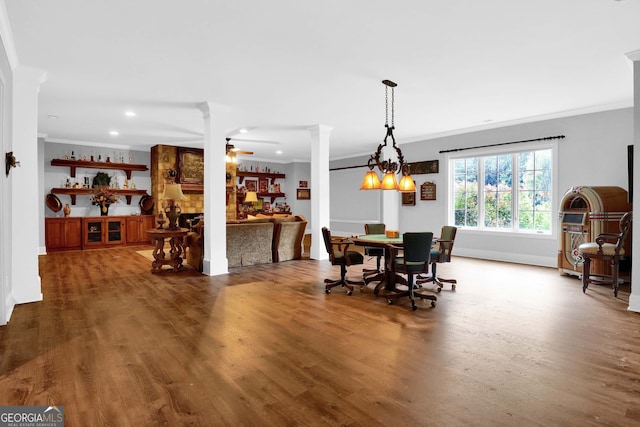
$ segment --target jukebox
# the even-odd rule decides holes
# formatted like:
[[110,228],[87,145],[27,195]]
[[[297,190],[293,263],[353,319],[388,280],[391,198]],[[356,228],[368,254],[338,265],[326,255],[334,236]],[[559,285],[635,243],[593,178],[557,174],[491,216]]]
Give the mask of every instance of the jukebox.
[[[619,187],[608,186],[596,187],[577,186],[568,190],[563,197],[559,206],[560,229],[558,259],[558,267],[561,274],[582,276],[582,261],[577,249],[581,243],[594,241],[596,236],[601,233],[619,233],[619,222],[624,213],[631,211],[632,207],[627,198],[627,191]],[[607,263],[594,263],[591,266],[591,274],[611,274],[610,267]],[[631,257],[631,239],[627,239],[625,246],[625,252]]]

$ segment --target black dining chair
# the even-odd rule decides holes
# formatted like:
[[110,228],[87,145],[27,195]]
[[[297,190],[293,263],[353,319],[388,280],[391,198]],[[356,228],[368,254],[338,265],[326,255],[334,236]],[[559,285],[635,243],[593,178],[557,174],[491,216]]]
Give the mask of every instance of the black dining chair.
[[[414,275],[429,272],[430,253],[432,244],[433,232],[409,232],[403,234],[403,246],[390,246],[389,250],[391,258],[390,263],[396,273],[407,274],[407,290],[388,294],[387,297],[389,304],[393,304],[394,300],[403,297],[409,297],[413,310],[417,309],[415,301],[415,297],[431,300],[431,306],[435,307],[437,299],[436,295],[425,294],[420,290],[414,289]],[[402,251],[402,256],[399,256],[399,251]]]
[[[376,257],[376,269],[363,269],[363,278],[366,284],[377,282],[374,289],[374,293],[377,294],[385,278],[385,274],[381,269],[381,259],[385,254],[385,249],[381,247],[364,246],[364,252],[365,256]],[[369,235],[374,234],[385,234],[386,228],[384,223],[372,223],[370,224],[365,224],[365,234]]]
[[442,226],[440,237],[436,241],[435,247],[431,249],[430,259],[431,265],[431,275],[427,276],[418,276],[415,283],[419,285],[432,282],[436,284],[438,293],[442,290],[444,283],[450,283],[452,291],[456,290],[457,279],[447,279],[437,276],[437,264],[442,263],[447,263],[451,262],[451,256],[455,239],[457,228],[453,226]]
[[346,278],[347,266],[363,264],[364,258],[362,254],[356,251],[349,251],[350,242],[348,238],[338,237],[332,237],[330,231],[327,227],[323,227],[322,232],[325,245],[327,251],[332,265],[340,265],[341,278],[336,280],[330,279],[324,279],[326,294],[330,293],[333,287],[340,286],[347,288],[347,295],[352,295],[353,291],[353,285],[361,286],[361,293],[365,285],[365,281],[351,281]]

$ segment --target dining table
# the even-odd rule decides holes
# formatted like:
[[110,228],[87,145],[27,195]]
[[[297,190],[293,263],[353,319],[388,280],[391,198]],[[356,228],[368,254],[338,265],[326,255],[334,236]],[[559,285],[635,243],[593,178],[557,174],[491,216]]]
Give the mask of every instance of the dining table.
[[385,252],[384,270],[378,273],[365,278],[365,283],[378,282],[374,290],[374,294],[378,294],[383,285],[386,291],[393,292],[397,292],[396,285],[407,285],[406,279],[395,272],[389,254],[393,247],[400,247],[404,244],[402,236],[394,237],[389,237],[385,234],[367,234],[365,235],[352,236],[351,239],[354,245],[366,247],[374,247],[383,248]]

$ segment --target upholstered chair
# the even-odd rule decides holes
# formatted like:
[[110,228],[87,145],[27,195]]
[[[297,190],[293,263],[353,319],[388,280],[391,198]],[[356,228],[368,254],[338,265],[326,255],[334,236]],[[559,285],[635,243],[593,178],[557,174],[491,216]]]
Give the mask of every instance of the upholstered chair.
[[352,295],[353,291],[353,285],[360,286],[360,290],[363,291],[364,281],[351,281],[346,278],[347,267],[353,265],[363,264],[364,258],[362,254],[356,251],[350,251],[349,248],[350,243],[348,238],[336,237],[332,237],[328,227],[323,227],[322,232],[325,245],[327,251],[332,265],[340,265],[341,278],[336,280],[330,279],[324,279],[326,294],[330,293],[333,287],[340,286],[347,288],[347,295]]
[[[619,264],[621,260],[625,259],[625,253],[624,244],[627,238],[631,228],[632,218],[632,212],[627,212],[622,217],[620,221],[620,232],[616,234],[610,233],[601,233],[596,236],[595,242],[584,243],[578,246],[579,255],[583,258],[583,268],[582,277],[583,291],[585,293],[590,283],[605,284],[610,284],[614,292],[614,297],[617,297],[619,284]],[[591,274],[590,269],[593,260],[599,260],[610,263],[611,274]]]

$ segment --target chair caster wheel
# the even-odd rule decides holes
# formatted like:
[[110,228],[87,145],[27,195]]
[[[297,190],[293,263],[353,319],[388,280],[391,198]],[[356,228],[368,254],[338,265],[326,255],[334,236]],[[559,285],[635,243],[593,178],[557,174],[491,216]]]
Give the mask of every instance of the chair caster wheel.
[[439,286],[436,290],[438,293],[442,291],[442,288],[440,287]]
[[393,300],[389,299],[388,300],[388,305],[392,305],[393,304]]
[[332,293],[331,292],[331,290],[327,288],[326,290],[325,288],[325,293],[328,294]]
[[413,305],[412,308],[413,311],[417,310],[417,306],[415,305]]
[[431,302],[431,307],[435,307],[436,306],[436,302],[434,301]]
[[452,284],[452,291],[455,291],[456,289],[456,285],[454,284]]
[[351,296],[353,292],[354,291],[349,290],[347,293],[348,296]]

